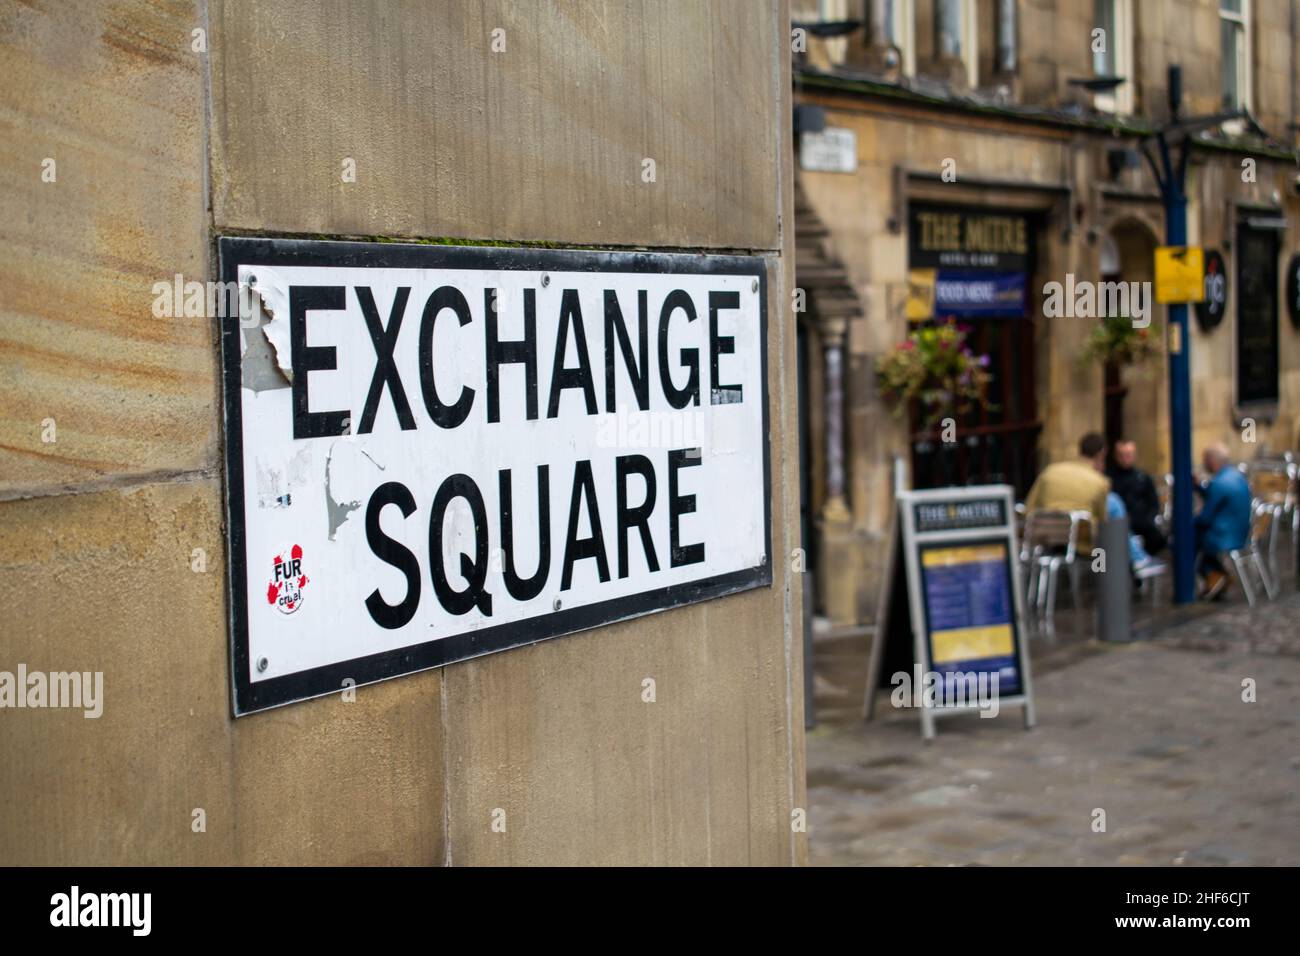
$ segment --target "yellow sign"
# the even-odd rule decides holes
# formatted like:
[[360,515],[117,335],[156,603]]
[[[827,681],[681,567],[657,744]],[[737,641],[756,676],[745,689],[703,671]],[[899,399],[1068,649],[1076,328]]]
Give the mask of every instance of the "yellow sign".
[[936,631],[932,632],[933,663],[942,664],[1009,656],[1014,653],[1014,637],[1011,625],[1003,624]]
[[911,269],[908,275],[908,292],[905,307],[906,318],[910,321],[923,321],[934,317],[937,269],[933,268]]
[[1193,303],[1204,301],[1204,262],[1203,249],[1199,247],[1157,247],[1155,261],[1155,298],[1158,303],[1167,304]]
[[[1006,552],[1002,542],[996,544],[946,548],[928,550],[923,554],[922,563],[925,567],[940,567],[979,562],[1004,561]],[[950,513],[955,514],[955,508],[950,507]]]

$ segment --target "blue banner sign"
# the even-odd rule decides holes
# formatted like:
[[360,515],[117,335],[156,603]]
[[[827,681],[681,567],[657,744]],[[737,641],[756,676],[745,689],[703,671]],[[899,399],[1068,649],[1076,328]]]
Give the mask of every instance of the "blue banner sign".
[[1026,292],[1026,274],[1022,272],[996,272],[952,270],[940,269],[936,278],[935,301],[935,314],[939,317],[954,316],[960,318],[999,317],[1019,317],[1025,314]]

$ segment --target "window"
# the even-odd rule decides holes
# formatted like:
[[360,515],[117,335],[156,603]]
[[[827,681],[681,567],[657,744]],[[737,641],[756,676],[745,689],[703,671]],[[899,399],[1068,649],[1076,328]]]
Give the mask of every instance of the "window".
[[[818,19],[823,22],[836,22],[846,20],[848,16],[848,0],[817,0]],[[847,41],[845,37],[830,37],[825,40],[825,46],[826,54],[831,64],[842,64],[845,60]]]
[[915,17],[914,0],[883,0],[884,8],[885,42],[896,47],[901,53],[901,69],[904,76],[914,76],[916,71],[916,53],[914,31]]
[[[1094,0],[1093,68],[1095,76],[1116,76],[1114,49],[1115,27],[1115,0]],[[1100,29],[1100,35],[1095,34]]]
[[959,60],[964,64],[967,85],[972,88],[978,86],[978,25],[976,15],[976,0],[935,0],[936,30],[935,38],[938,57],[942,60]]
[[1250,28],[1249,24],[1250,0],[1220,0],[1222,105],[1225,110],[1247,110],[1251,109],[1250,70]]
[[1130,115],[1134,109],[1133,99],[1134,77],[1132,0],[1094,0],[1093,32],[1091,39],[1093,58],[1093,71],[1095,76],[1120,78],[1124,81],[1112,90],[1100,91],[1094,96],[1094,105],[1100,111]]
[[1235,253],[1237,264],[1236,355],[1237,407],[1239,411],[1275,407],[1279,399],[1278,260],[1279,252],[1279,232],[1271,230],[1251,228],[1248,222],[1238,226]]
[[978,43],[979,29],[976,10],[977,0],[961,0],[961,23],[964,43],[962,51],[966,69],[968,86],[973,88],[977,87],[979,82]]

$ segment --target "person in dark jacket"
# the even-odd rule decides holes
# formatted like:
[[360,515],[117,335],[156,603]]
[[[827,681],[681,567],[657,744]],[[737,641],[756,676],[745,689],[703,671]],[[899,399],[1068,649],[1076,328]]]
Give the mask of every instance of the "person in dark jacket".
[[1157,554],[1165,547],[1166,537],[1157,526],[1156,520],[1160,512],[1159,497],[1152,478],[1136,466],[1137,449],[1134,441],[1125,439],[1117,442],[1114,448],[1114,463],[1108,472],[1111,482],[1111,489],[1123,502],[1130,521],[1130,532],[1140,536],[1146,552],[1151,555]]

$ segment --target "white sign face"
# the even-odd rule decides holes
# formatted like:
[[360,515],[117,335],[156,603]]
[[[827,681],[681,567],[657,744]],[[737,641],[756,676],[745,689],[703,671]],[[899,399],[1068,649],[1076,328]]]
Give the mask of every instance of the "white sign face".
[[223,319],[234,712],[247,713],[771,582],[765,333],[765,270],[760,258],[223,238],[219,241],[223,282],[240,286],[241,313]]
[[801,134],[800,153],[800,165],[803,170],[812,171],[851,173],[857,170],[857,144],[855,132],[849,129],[828,127],[820,132],[805,132]]

